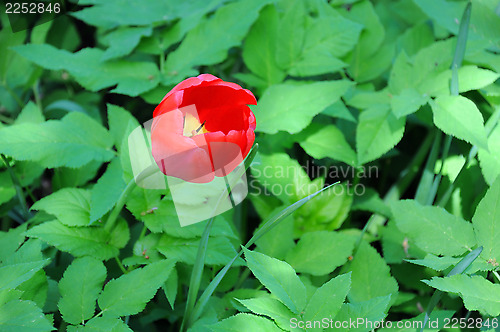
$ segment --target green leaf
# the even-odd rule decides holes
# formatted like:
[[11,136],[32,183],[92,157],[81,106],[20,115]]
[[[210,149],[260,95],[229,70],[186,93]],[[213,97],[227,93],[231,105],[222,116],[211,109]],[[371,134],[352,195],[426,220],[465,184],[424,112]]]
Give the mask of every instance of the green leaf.
[[273,322],[265,318],[255,315],[242,313],[235,315],[221,321],[216,324],[208,326],[213,332],[225,332],[223,331],[232,332],[251,331],[255,331],[270,332],[275,331],[277,332],[282,330],[276,326]]
[[336,127],[332,125],[324,127],[306,138],[306,140],[301,142],[300,145],[308,154],[316,159],[321,159],[327,157],[336,160],[342,161],[349,165],[353,166],[357,166],[357,155],[346,140],[342,132]]
[[356,132],[356,144],[358,159],[360,165],[370,162],[378,158],[390,150],[402,139],[405,128],[405,118],[396,118],[388,105],[378,105],[367,109],[361,112]]
[[14,254],[19,247],[25,240],[25,234],[27,225],[26,223],[15,228],[11,228],[6,232],[0,231],[0,261],[2,262],[9,258],[10,256]]
[[[200,239],[198,238],[188,239],[174,238],[165,234],[161,239],[157,247],[158,251],[167,257],[182,262],[189,264],[193,264],[194,263]],[[213,237],[208,240],[208,247],[205,259],[205,264],[212,265],[223,265],[236,255],[236,251],[227,237]],[[236,265],[241,265],[242,263],[241,259],[239,259]]]
[[[343,304],[342,308],[335,318],[333,322],[349,322],[356,321],[361,318],[365,323],[370,322],[374,323],[379,322],[386,317],[391,297],[390,295],[385,296],[377,297],[367,301]],[[357,328],[356,324],[354,327],[350,325],[346,328],[339,329],[341,331],[365,331],[367,332],[373,330],[369,325],[367,326],[363,324]]]
[[315,292],[306,307],[304,314],[304,320],[309,321],[321,320],[325,318],[332,319],[337,315],[350,289],[351,283],[351,275],[348,273],[336,277],[325,283],[319,288]]
[[25,123],[0,129],[0,140],[4,143],[0,147],[0,152],[10,156],[17,160],[29,160],[36,161],[44,167],[53,168],[63,166],[76,168],[84,165],[93,160],[104,161],[110,160],[114,154],[111,150],[112,139],[108,132],[99,124],[87,116],[80,113],[70,113],[61,120],[50,120],[41,124]]
[[[356,238],[347,236],[336,232],[318,231],[305,233],[300,239],[296,247],[289,251],[286,257],[286,261],[298,272],[308,273],[314,275],[324,275],[330,273],[336,268],[344,264],[352,253]],[[335,252],[335,256],[330,254]]]
[[395,279],[391,276],[389,267],[375,249],[367,243],[363,241],[355,255],[348,269],[352,272],[351,279],[351,289],[348,295],[350,302],[358,302],[370,300],[382,296],[391,295],[391,302],[395,300],[398,290],[398,285]]
[[59,283],[59,289],[61,296],[58,306],[64,320],[69,323],[76,325],[80,324],[94,316],[97,298],[101,290],[106,277],[106,268],[102,262],[90,257],[82,257],[74,260],[68,267]]
[[460,96],[439,96],[431,104],[433,112],[433,117],[435,125],[445,133],[470,143],[484,149],[488,148],[486,132],[484,128],[484,121],[480,112],[474,103],[467,98]]
[[23,292],[20,298],[22,300],[27,300],[32,301],[36,303],[38,307],[43,308],[47,299],[48,293],[48,279],[45,271],[42,269],[36,272],[30,279],[19,285],[16,289]]
[[306,305],[305,288],[303,284],[300,280],[291,266],[285,262],[270,257],[263,254],[244,249],[246,259],[248,267],[259,281],[275,296],[293,312],[297,314],[301,312]]
[[[264,155],[260,155],[261,159],[261,163],[251,167],[253,177],[258,179],[260,183],[274,195],[278,197],[282,202],[287,203],[304,197],[303,193],[309,193],[311,182],[306,172],[297,161],[284,153],[276,153],[268,156]],[[315,185],[314,192],[318,189]]]
[[270,86],[282,82],[286,75],[284,71],[279,66],[277,62],[281,60],[276,56],[279,41],[278,37],[279,31],[279,20],[278,13],[275,6],[268,6],[262,10],[261,14],[252,27],[245,39],[242,55],[245,65],[263,81],[262,84],[250,84],[258,86],[265,85],[262,87]]
[[0,306],[0,330],[7,332],[24,332],[33,331],[42,332],[56,330],[47,319],[40,308],[38,308],[34,302],[28,301],[13,300]]
[[91,223],[100,218],[106,213],[111,210],[118,200],[126,186],[126,184],[123,178],[123,171],[121,167],[121,163],[119,158],[115,158],[109,163],[105,172],[93,187],[90,193],[90,213],[88,221]]
[[41,123],[45,121],[45,118],[41,110],[34,103],[30,101],[22,110],[18,116],[15,121],[15,124],[30,123]]
[[110,104],[107,105],[109,132],[113,136],[115,145],[121,153],[122,143],[124,139],[128,139],[128,135],[130,132],[126,130],[131,122],[132,126],[135,130],[135,128],[139,127],[139,123],[135,117],[128,111],[118,106]]
[[414,200],[403,200],[393,202],[391,206],[393,217],[399,229],[410,237],[415,240],[415,244],[424,251],[438,255],[445,255],[458,256],[469,250],[476,245],[472,224],[457,216],[452,215],[442,208],[433,206],[422,206]]
[[[219,8],[211,18],[205,19],[186,35],[180,46],[174,51],[170,53],[165,64],[165,72],[168,76],[165,82],[172,83],[176,83],[188,76],[193,76],[196,72],[192,67],[203,65],[210,65],[218,63],[225,59],[230,48],[239,45],[241,41],[257,18],[259,12],[262,7],[271,2],[271,0],[248,0],[250,1],[236,2],[228,4]],[[232,31],[228,35],[227,31]]]
[[68,226],[85,226],[89,224],[89,215],[91,194],[87,189],[69,188],[64,188],[37,201],[31,208],[35,210],[42,210],[57,217],[59,221]]
[[80,0],[80,5],[94,5],[71,14],[89,24],[105,28],[111,28],[117,26],[133,26],[148,25],[155,22],[166,22],[182,16],[192,10],[194,5],[200,5],[197,1],[190,2],[174,5],[174,2],[162,1],[151,1],[146,7],[141,0],[124,1],[120,0],[103,1],[97,0]]
[[476,238],[478,245],[483,246],[483,250],[481,256],[493,264],[498,264],[500,261],[500,184],[500,177],[498,177],[488,190],[483,198],[478,205],[472,220]]
[[[286,3],[287,8],[284,14],[279,21],[276,37],[276,50],[275,54],[276,62],[280,68],[287,70],[297,59],[301,54],[304,38],[307,13],[305,9],[304,2],[300,0],[291,0]],[[263,19],[261,15],[259,21]],[[255,34],[254,26],[252,30]],[[269,8],[275,8],[270,6]]]
[[87,321],[84,327],[80,325],[75,327],[71,326],[68,327],[68,332],[133,332],[120,318],[102,317],[97,317]]
[[48,264],[50,260],[48,259],[40,259],[40,260],[21,262],[17,262],[10,264],[3,263],[0,267],[0,290],[16,288],[18,286],[31,278],[38,271]]
[[258,105],[252,108],[259,123],[257,130],[266,133],[272,134],[276,133],[280,130],[289,132],[291,134],[297,133],[309,125],[313,117],[338,100],[347,90],[353,83],[346,80],[333,81],[317,82],[305,84],[293,83],[289,82],[282,84],[273,85],[266,90],[259,101]]
[[134,270],[128,274],[122,275],[119,279],[114,279],[107,283],[103,291],[98,299],[99,306],[107,317],[113,317],[134,315],[142,311],[158,290],[168,278],[175,264],[174,260],[164,260],[150,264],[143,268]]
[[63,50],[57,49],[47,44],[27,44],[13,48],[18,54],[46,69],[55,70],[66,70],[73,76],[77,82],[90,91],[96,91],[117,85],[111,92],[132,96],[136,96],[152,89],[158,85],[159,81],[159,72],[157,66],[150,62],[133,62],[122,60],[101,62],[104,52],[96,48],[85,48],[73,54]]
[[463,300],[466,308],[471,311],[477,310],[481,312],[482,314],[494,317],[500,315],[500,285],[492,283],[483,277],[478,275],[470,276],[463,274],[458,274],[453,276],[441,278],[439,277],[434,277],[430,280],[423,280],[423,282],[432,287],[445,292],[458,293]]
[[[435,255],[431,254],[427,254],[423,259],[407,260],[406,261],[433,269],[436,271],[443,271],[449,268],[449,267],[457,265],[461,261],[461,257],[453,257],[447,256],[439,257]],[[474,273],[478,271],[486,271],[494,269],[494,266],[490,264],[483,260],[475,260],[466,271],[470,274]]]
[[34,227],[28,231],[27,236],[38,238],[57,248],[62,251],[68,252],[76,257],[87,256],[91,256],[101,260],[106,260],[118,255],[118,249],[107,242],[110,240],[110,234],[106,232],[103,228],[97,227],[69,227],[56,220],[53,220]]
[[152,28],[149,26],[147,27],[121,27],[117,29],[106,35],[103,39],[109,43],[109,48],[103,53],[102,60],[104,61],[125,56],[131,53],[138,44],[143,36],[151,36],[152,32]]
[[430,99],[426,96],[421,95],[418,91],[413,88],[407,88],[398,95],[394,96],[391,100],[391,105],[392,111],[397,118],[403,117],[413,113],[419,110],[421,106],[425,105],[428,101]]
[[244,300],[237,300],[241,303],[247,308],[255,314],[267,316],[274,320],[278,326],[285,330],[289,328],[290,324],[290,320],[294,318],[298,320],[298,316],[291,312],[283,303],[276,299],[271,297],[259,297],[257,298],[251,298]]
[[481,170],[486,181],[491,186],[495,180],[500,174],[500,126],[497,125],[493,130],[488,138],[488,150],[480,148],[478,152],[478,157],[480,162]]
[[290,70],[290,74],[300,76],[308,76],[317,75],[335,72],[348,65],[337,58],[343,56],[353,48],[358,41],[362,26],[359,24],[342,17],[330,8],[328,8],[328,16],[322,17],[314,20],[307,28],[304,43],[303,51],[299,59],[293,65]]

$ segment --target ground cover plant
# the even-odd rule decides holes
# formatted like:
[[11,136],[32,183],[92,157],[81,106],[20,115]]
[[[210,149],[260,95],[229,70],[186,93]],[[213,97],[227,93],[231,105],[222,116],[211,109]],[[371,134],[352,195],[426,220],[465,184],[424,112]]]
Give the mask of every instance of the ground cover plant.
[[[61,12],[38,15],[7,13],[9,6],[1,7],[0,45],[0,331],[422,331],[498,331],[500,304],[500,4],[499,0],[188,0],[82,0],[62,3]],[[152,114],[167,93],[180,82],[184,91],[171,101],[177,108],[191,96],[197,108],[210,110],[193,120],[184,112],[180,136],[195,140],[212,134],[216,113],[218,126],[245,130],[236,142],[242,153],[240,167],[218,172],[213,150],[202,163],[186,158],[173,174],[188,182],[220,181],[235,207],[200,222],[181,226],[179,205],[191,211],[204,204],[197,195],[204,190],[175,191],[172,182],[161,180],[140,185],[149,175],[134,168],[146,159],[154,166],[177,143],[163,137]],[[247,97],[192,92],[216,77],[235,93],[248,89]],[[137,146],[131,143],[134,132],[153,143],[153,152],[136,158]],[[227,179],[236,172],[246,180],[247,192],[240,193]],[[192,175],[190,167],[215,167],[208,181]],[[150,139],[141,128],[153,120]]]

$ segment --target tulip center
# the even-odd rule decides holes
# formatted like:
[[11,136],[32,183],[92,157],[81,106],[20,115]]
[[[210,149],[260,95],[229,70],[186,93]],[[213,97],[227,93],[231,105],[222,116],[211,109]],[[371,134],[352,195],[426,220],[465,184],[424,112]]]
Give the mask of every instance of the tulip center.
[[200,123],[199,119],[189,113],[188,112],[184,118],[184,124],[183,135],[188,137],[192,137],[196,135],[201,134],[207,133],[209,132],[205,127],[205,121],[202,123]]

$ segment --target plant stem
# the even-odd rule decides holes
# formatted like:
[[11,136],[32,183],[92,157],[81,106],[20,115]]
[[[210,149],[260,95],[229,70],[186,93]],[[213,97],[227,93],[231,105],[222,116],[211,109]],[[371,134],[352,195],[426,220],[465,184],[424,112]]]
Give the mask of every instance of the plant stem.
[[123,265],[121,261],[118,256],[116,256],[114,257],[116,262],[120,269],[124,274],[127,274],[128,272]]
[[34,94],[36,104],[38,108],[42,111],[42,105],[40,95],[38,89],[38,81],[33,85],[32,89]]
[[2,154],[0,154],[0,158],[2,159],[6,166],[9,174],[11,178],[13,184],[21,207],[24,219],[27,220],[30,218],[30,214],[27,205],[22,189],[22,187],[18,178],[13,170],[10,165],[9,162],[6,157]]
[[119,198],[114,208],[110,214],[104,225],[104,229],[108,231],[112,230],[120,213],[126,202],[128,198],[128,195],[135,189],[136,185],[136,183],[134,179],[133,179],[129,181],[129,182]]

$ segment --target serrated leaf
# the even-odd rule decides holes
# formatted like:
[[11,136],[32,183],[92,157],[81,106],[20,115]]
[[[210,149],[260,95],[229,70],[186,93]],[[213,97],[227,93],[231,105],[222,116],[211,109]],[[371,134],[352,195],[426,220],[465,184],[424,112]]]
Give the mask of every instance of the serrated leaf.
[[109,44],[109,48],[103,53],[102,60],[104,61],[125,56],[131,53],[138,44],[143,36],[151,36],[152,32],[151,26],[147,26],[145,27],[121,27],[113,31],[105,36],[104,38]]
[[395,95],[391,100],[391,107],[392,111],[397,118],[403,117],[416,112],[419,108],[427,103],[429,99],[429,97],[421,95],[418,91],[413,88],[407,88],[402,91],[399,95]]
[[37,105],[30,101],[22,110],[18,116],[15,121],[15,124],[30,123],[41,123],[45,121],[45,118],[42,112]]
[[0,147],[0,152],[10,156],[17,160],[32,160],[47,168],[53,168],[62,166],[73,167],[80,167],[94,160],[101,161],[109,161],[114,154],[111,150],[112,138],[106,130],[96,122],[84,114],[78,113],[70,113],[61,120],[50,120],[41,124],[25,123],[0,129],[0,139],[3,143]]
[[97,317],[87,321],[84,327],[80,325],[75,327],[73,326],[68,326],[68,332],[133,332],[120,318],[102,317]]
[[[199,238],[186,239],[176,238],[167,235],[163,235],[157,247],[158,251],[167,257],[189,264],[194,264],[200,240]],[[224,237],[211,237],[208,241],[208,247],[205,255],[205,264],[212,265],[223,265],[232,259],[237,253],[228,238]],[[241,258],[237,260],[235,266],[242,265],[242,261]]]
[[255,314],[267,316],[274,320],[278,326],[284,329],[288,329],[290,325],[290,320],[294,318],[298,320],[298,316],[290,311],[283,303],[276,299],[271,297],[260,297],[256,298],[252,298],[241,300],[237,299],[238,301]]
[[275,6],[268,6],[261,11],[259,17],[253,25],[246,38],[243,46],[242,57],[245,64],[251,71],[258,76],[253,81],[251,85],[260,86],[269,86],[273,84],[279,83],[284,79],[286,74],[278,65],[279,60],[276,56],[276,51],[278,47],[278,38],[279,16]]
[[[361,318],[363,322],[373,322],[373,323],[382,321],[386,316],[387,311],[390,304],[391,296],[385,296],[377,297],[367,301],[343,304],[341,309],[334,319],[334,322],[352,322],[357,321]],[[341,331],[371,331],[370,325],[366,326],[364,324],[360,326],[354,325],[349,325],[339,330]]]
[[106,213],[111,210],[118,200],[126,186],[126,184],[123,178],[123,172],[119,158],[115,158],[109,163],[105,172],[93,187],[90,193],[90,207],[89,222],[91,223],[102,217]]
[[53,220],[34,227],[28,231],[27,236],[38,238],[57,248],[62,251],[70,253],[76,257],[91,256],[103,260],[110,259],[118,254],[118,249],[107,242],[110,240],[110,234],[100,227],[69,227],[56,220]]
[[3,264],[0,267],[0,290],[17,288],[17,286],[30,279],[35,273],[41,269],[51,261],[48,259],[40,259],[40,260],[21,262],[17,262],[10,264]]
[[276,61],[279,67],[285,70],[291,66],[301,54],[305,32],[306,12],[303,1],[299,0],[293,0],[286,3],[288,7],[280,19],[277,28],[276,40],[277,40],[275,56]]
[[398,291],[398,284],[395,279],[391,276],[389,267],[375,249],[370,245],[363,241],[360,245],[347,271],[351,271],[351,289],[348,295],[350,302],[358,302],[365,301],[384,296],[391,295],[391,300],[394,301]]
[[[103,291],[98,299],[99,306],[106,316],[111,317],[115,317],[133,315],[142,311],[146,305],[152,298],[167,279],[175,264],[174,260],[163,260],[148,265],[143,268],[134,270],[128,274],[122,275],[119,279],[114,279],[107,283]],[[133,289],[133,292],[129,291]]]
[[265,133],[274,134],[281,130],[289,132],[291,134],[297,133],[309,125],[313,117],[338,100],[347,90],[353,83],[346,80],[339,80],[337,81],[329,81],[300,84],[286,83],[273,85],[266,90],[259,101],[258,105],[252,108],[259,123],[257,130]]
[[457,274],[457,275],[442,278],[438,277],[434,277],[430,280],[423,280],[423,282],[432,287],[445,292],[458,293],[463,299],[465,307],[471,311],[477,310],[486,315],[494,317],[500,315],[500,285],[492,283],[483,277],[478,275],[470,276],[463,274]]
[[325,318],[332,319],[337,315],[350,289],[351,281],[350,274],[345,274],[336,277],[325,283],[315,291],[305,309],[304,316],[304,320],[311,321],[321,320]]
[[43,308],[47,299],[48,293],[48,281],[47,276],[44,270],[40,269],[28,280],[21,284],[16,289],[24,292],[20,298],[22,300],[27,300],[35,302],[38,307]]
[[488,138],[488,150],[480,148],[478,152],[478,157],[480,162],[481,170],[486,181],[491,186],[495,180],[500,174],[500,126],[497,125],[493,130]]
[[327,157],[336,160],[342,161],[349,165],[353,166],[357,166],[357,157],[355,152],[347,142],[342,132],[337,127],[330,125],[331,126],[326,126],[309,136],[299,144],[308,154],[316,159],[321,159]]
[[44,211],[57,217],[59,221],[68,226],[85,226],[89,224],[89,215],[91,194],[87,189],[71,188],[64,188],[37,201],[32,207],[32,209]]
[[27,44],[13,48],[17,53],[25,58],[46,69],[55,70],[66,70],[74,77],[77,82],[90,91],[96,91],[117,85],[111,92],[132,96],[136,96],[152,89],[158,85],[159,81],[159,71],[156,65],[151,62],[134,62],[122,60],[101,62],[104,52],[97,48],[85,48],[73,54],[66,51],[55,48],[47,44]]
[[246,259],[248,267],[260,282],[275,296],[293,312],[297,314],[301,312],[306,305],[305,288],[293,269],[288,263],[270,257],[263,254],[244,249]]
[[106,278],[106,268],[102,262],[91,257],[84,257],[76,259],[69,265],[59,283],[59,289],[61,296],[58,306],[64,320],[71,324],[78,325],[94,316],[97,297],[101,291],[104,282]]
[[458,256],[471,249],[476,244],[472,224],[457,216],[452,215],[442,208],[433,206],[423,206],[414,200],[403,200],[393,202],[391,206],[393,217],[399,229],[408,236],[415,240],[415,244],[424,251],[438,255],[443,255]]
[[11,228],[6,232],[0,231],[0,261],[3,262],[14,253],[25,240],[25,233],[27,225],[26,223],[15,228]]
[[287,254],[286,261],[298,272],[308,273],[314,275],[324,275],[329,273],[346,262],[348,257],[352,254],[355,241],[355,237],[348,237],[336,232],[318,231],[305,233],[300,239],[296,246]]
[[[253,23],[257,18],[260,10],[263,6],[271,2],[271,0],[249,0],[251,1],[236,2],[228,4],[219,8],[211,18],[205,19],[186,35],[180,46],[174,51],[170,53],[165,64],[165,72],[168,76],[167,81],[175,84],[187,76],[193,76],[196,72],[192,67],[203,65],[210,65],[218,63],[225,59],[227,52],[230,48],[238,45],[247,33]],[[226,31],[231,31],[230,35]]]
[[42,332],[56,330],[47,319],[40,308],[38,308],[34,302],[28,301],[13,300],[0,306],[0,330],[7,332],[21,332],[36,331]]
[[472,221],[474,227],[475,235],[478,245],[483,246],[483,250],[481,256],[493,264],[498,264],[500,261],[500,177],[498,177],[489,189],[477,207],[474,215]]
[[118,106],[110,104],[107,104],[107,108],[109,131],[114,139],[115,145],[121,153],[122,143],[124,139],[128,139],[128,136],[131,132],[127,130],[129,123],[132,123],[133,128],[139,127],[139,123],[135,117],[128,111]]
[[484,128],[484,121],[480,111],[472,101],[462,96],[438,96],[431,104],[433,115],[434,124],[445,133],[470,143],[484,149],[488,148],[486,132]]
[[282,330],[276,326],[273,322],[265,318],[255,315],[241,313],[236,315],[232,316],[221,321],[216,324],[208,326],[212,331],[217,332],[235,332],[248,331],[277,332]]
[[358,158],[358,163],[362,165],[378,158],[393,148],[402,139],[405,128],[405,118],[397,118],[391,111],[389,105],[378,105],[365,110],[361,112],[356,132],[356,146]]

